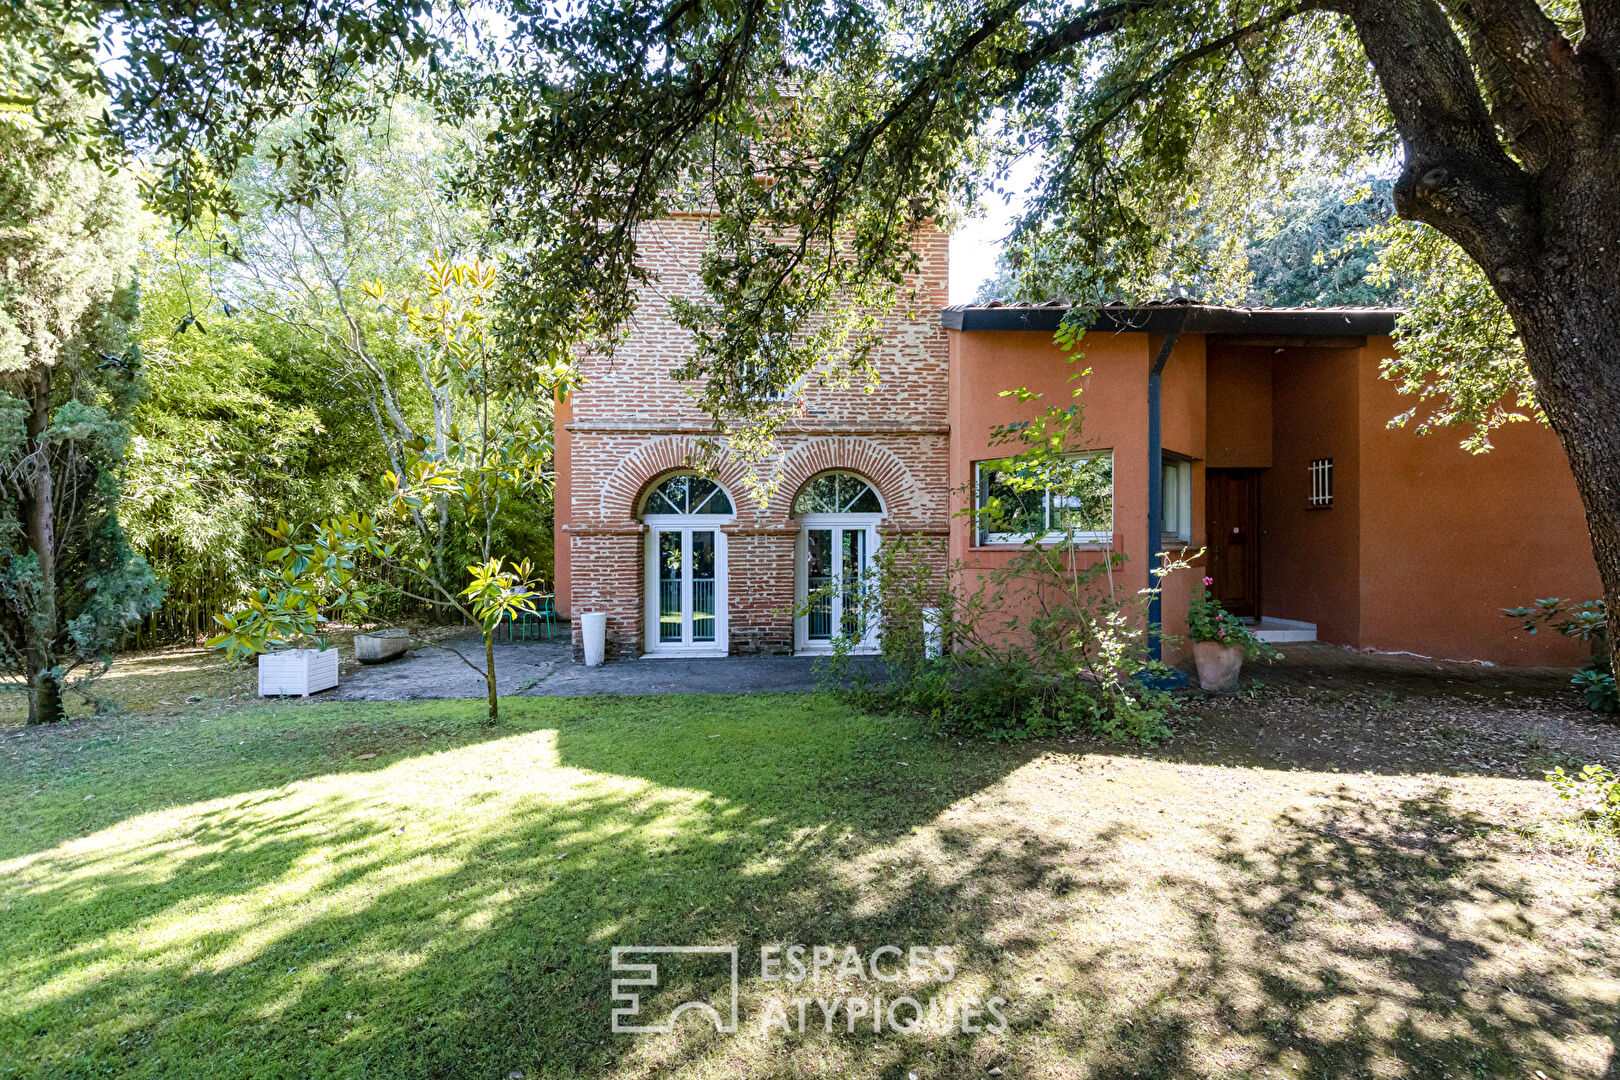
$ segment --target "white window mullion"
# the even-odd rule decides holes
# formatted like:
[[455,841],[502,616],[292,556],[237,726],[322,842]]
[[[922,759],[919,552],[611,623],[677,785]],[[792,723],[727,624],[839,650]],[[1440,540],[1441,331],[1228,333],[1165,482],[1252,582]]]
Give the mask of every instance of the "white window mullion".
[[692,529],[680,529],[682,547],[681,610],[682,624],[682,645],[692,645],[694,640],[693,617],[692,544]]
[[[833,532],[836,561],[835,586],[832,616],[832,630],[835,638],[845,636],[845,617],[848,595],[846,590],[850,586],[852,546],[849,539],[857,530],[848,526],[835,528]],[[854,585],[858,589],[860,585],[860,566],[856,560]]]

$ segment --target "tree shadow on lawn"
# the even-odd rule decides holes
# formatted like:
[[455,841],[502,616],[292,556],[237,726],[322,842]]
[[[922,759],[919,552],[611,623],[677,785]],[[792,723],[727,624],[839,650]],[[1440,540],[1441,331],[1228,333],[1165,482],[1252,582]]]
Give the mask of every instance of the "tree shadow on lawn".
[[1516,777],[1540,779],[1553,765],[1620,761],[1620,725],[1567,701],[1527,696],[1510,700],[1482,700],[1456,696],[1402,697],[1376,691],[1375,683],[1361,690],[1351,687],[1322,692],[1296,687],[1262,692],[1254,697],[1227,695],[1190,696],[1182,701],[1182,716],[1171,742],[1145,755],[1191,763],[1370,774]]
[[[359,1074],[482,1075],[519,1061],[573,1070],[610,1049],[607,951],[613,941],[753,940],[767,925],[793,926],[796,911],[848,912],[860,898],[816,870],[904,834],[1028,760],[1025,750],[966,756],[936,741],[911,742],[912,727],[840,714],[842,727],[824,736],[810,709],[779,705],[771,723],[721,701],[706,719],[639,718],[624,703],[582,703],[564,708],[516,707],[501,737],[264,791],[225,795],[129,818],[91,835],[2,864],[8,933],[0,944],[0,970],[15,992],[0,1012],[0,1057],[53,1076],[101,1070],[183,1076],[226,1060],[247,1075]],[[660,756],[682,777],[660,785],[613,766],[622,757],[644,764]],[[887,773],[913,767],[929,781],[899,789]],[[227,791],[216,772],[202,786]]]
[[[1008,1075],[1179,1076],[1372,1074],[1600,1076],[1609,1065],[1617,956],[1612,934],[1573,948],[1523,876],[1475,835],[1491,825],[1434,790],[1393,806],[1347,790],[1244,830],[1213,815],[1169,818],[1111,805],[1107,784],[1075,773],[1072,757],[1007,746],[954,747],[900,721],[844,717],[784,703],[770,716],[718,699],[708,715],[661,717],[602,702],[512,710],[512,729],[436,753],[398,756],[384,766],[159,811],[4,865],[0,1074],[301,1077],[707,1076],[977,1076],[996,1066]],[[722,1036],[688,1016],[673,1035],[613,1035],[610,948],[626,945],[739,944],[742,955],[742,1030]],[[846,1031],[847,1013],[829,1033],[814,1006],[806,1033],[758,1027],[770,1000],[905,993],[946,1006],[997,995],[1006,999],[1007,1033]],[[760,979],[760,944],[954,946],[959,972],[949,984],[824,981],[800,989]],[[657,1019],[685,999],[724,996],[724,973],[674,965],[640,1010]],[[1612,892],[1574,922],[1609,927],[1617,913]]]
[[[1064,1051],[1091,1060],[1096,1077],[1256,1075],[1316,1077],[1615,1076],[1620,947],[1610,931],[1620,911],[1613,885],[1582,910],[1548,910],[1533,885],[1478,841],[1494,826],[1478,814],[1453,806],[1444,788],[1390,806],[1341,789],[1312,811],[1283,811],[1259,845],[1226,828],[1213,829],[1219,873],[1170,872],[1160,880],[1182,924],[1165,977],[1126,990],[1127,1000],[1093,1022],[1065,1031]],[[1071,967],[1071,984],[1087,995],[1130,982],[1113,960]],[[1573,915],[1584,925],[1585,938],[1563,923]]]

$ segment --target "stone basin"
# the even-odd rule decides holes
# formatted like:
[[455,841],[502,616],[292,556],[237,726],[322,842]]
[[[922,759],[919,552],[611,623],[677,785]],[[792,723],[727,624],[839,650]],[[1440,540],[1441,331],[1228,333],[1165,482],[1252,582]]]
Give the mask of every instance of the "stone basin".
[[370,664],[387,662],[404,655],[410,647],[410,636],[406,631],[390,629],[357,635],[354,639],[356,659],[362,663]]

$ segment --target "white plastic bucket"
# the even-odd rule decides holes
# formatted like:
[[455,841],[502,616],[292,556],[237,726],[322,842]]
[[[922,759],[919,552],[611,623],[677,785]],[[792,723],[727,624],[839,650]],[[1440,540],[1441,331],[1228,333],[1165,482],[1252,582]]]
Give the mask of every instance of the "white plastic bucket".
[[584,660],[585,666],[601,666],[604,662],[605,654],[607,613],[599,612],[588,612],[581,615]]

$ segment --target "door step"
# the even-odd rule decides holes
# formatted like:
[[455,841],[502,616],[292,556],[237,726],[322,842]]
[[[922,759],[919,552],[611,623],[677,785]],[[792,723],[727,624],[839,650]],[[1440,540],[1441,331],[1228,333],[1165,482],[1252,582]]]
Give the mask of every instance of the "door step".
[[1244,620],[1258,640],[1270,643],[1307,642],[1317,640],[1316,625],[1308,622],[1272,617],[1263,617],[1257,620]]

